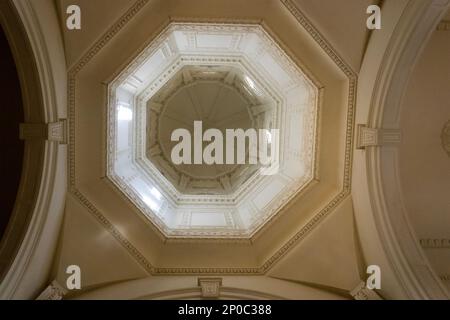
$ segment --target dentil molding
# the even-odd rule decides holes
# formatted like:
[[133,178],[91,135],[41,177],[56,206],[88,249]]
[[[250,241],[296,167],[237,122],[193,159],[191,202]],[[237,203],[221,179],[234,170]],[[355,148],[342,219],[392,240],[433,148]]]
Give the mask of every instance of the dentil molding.
[[445,20],[441,22],[440,22],[437,27],[437,31],[450,31],[450,22],[449,20]]
[[421,239],[420,242],[422,248],[427,249],[425,248],[442,249],[446,249],[450,248],[450,239]]

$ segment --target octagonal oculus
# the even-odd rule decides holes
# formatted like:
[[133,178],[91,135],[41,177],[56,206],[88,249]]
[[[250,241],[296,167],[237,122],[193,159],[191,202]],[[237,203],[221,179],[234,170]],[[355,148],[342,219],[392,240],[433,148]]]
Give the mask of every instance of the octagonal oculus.
[[[297,193],[314,178],[318,101],[318,89],[260,25],[196,23],[172,23],[157,37],[109,84],[107,176],[166,237],[187,238],[249,238],[277,213]],[[191,129],[195,120],[204,122],[206,128],[231,129],[279,129],[280,134],[278,162],[272,175],[262,174],[264,169],[259,165],[174,165],[170,159],[170,150],[173,146],[169,134],[177,128]]]

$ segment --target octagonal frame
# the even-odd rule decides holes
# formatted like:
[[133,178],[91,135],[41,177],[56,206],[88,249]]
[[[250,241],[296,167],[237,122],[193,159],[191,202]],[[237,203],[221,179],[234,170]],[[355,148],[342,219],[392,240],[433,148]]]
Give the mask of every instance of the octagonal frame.
[[[315,138],[317,134],[318,88],[276,43],[259,24],[233,24],[171,23],[109,85],[109,110],[114,110],[109,113],[109,136],[116,140],[117,102],[115,91],[124,86],[133,87],[136,82],[143,84],[134,92],[132,103],[137,133],[133,134],[133,150],[131,163],[145,172],[140,179],[144,182],[150,178],[149,188],[141,187],[148,191],[163,186],[164,191],[158,188],[157,192],[172,196],[172,201],[164,201],[161,206],[151,195],[143,195],[115,172],[116,151],[113,143],[108,143],[107,177],[168,237],[235,238],[249,238],[255,233],[283,207],[284,203],[293,197],[314,179],[315,165]],[[277,111],[272,120],[281,129],[280,151],[288,142],[287,138],[293,136],[292,131],[301,135],[298,127],[304,128],[301,146],[304,153],[291,151],[291,159],[297,159],[302,166],[290,170],[300,170],[303,175],[294,179],[286,172],[277,173],[280,178],[255,174],[242,184],[232,196],[190,195],[184,196],[178,192],[145,156],[144,129],[147,118],[145,106],[152,96],[169,81],[171,76],[194,61],[198,65],[227,65],[236,68],[243,66],[244,74],[249,74],[261,90],[274,99]],[[208,56],[187,49],[187,53],[178,48],[178,54],[174,54],[174,46],[180,46],[172,43],[178,32],[205,32],[198,35],[184,35],[190,41],[199,41],[197,37],[208,36],[208,32],[225,31],[239,31],[243,34],[232,34],[235,52],[230,56],[207,47]],[[158,61],[160,66],[154,68],[153,72],[159,71],[159,76],[150,80],[139,79],[136,75],[144,68],[148,71],[154,57],[161,53],[168,60],[161,66],[161,57]],[[211,224],[203,226],[201,221],[197,226],[192,226],[193,214],[205,216],[207,211],[209,217],[216,215],[216,220],[219,225]],[[302,126],[289,122],[289,129],[281,128],[287,119],[288,112],[304,114]],[[237,49],[244,41],[245,36],[257,39],[255,52],[247,53],[245,47],[241,53]],[[269,67],[251,61],[252,54],[254,59],[259,58],[272,62],[272,71],[279,79],[272,78]],[[258,201],[264,205],[258,205],[248,194],[251,189],[261,194]],[[297,89],[301,92],[293,98],[303,101],[298,105],[287,101]],[[282,153],[279,163],[283,163],[286,154]],[[239,201],[245,201],[244,206],[239,209]],[[185,202],[178,211],[179,202]],[[181,213],[184,217],[175,216]],[[281,60],[280,65],[275,59]],[[288,170],[286,165],[282,170]],[[174,230],[173,225],[179,225]],[[134,179],[138,179],[134,173]]]

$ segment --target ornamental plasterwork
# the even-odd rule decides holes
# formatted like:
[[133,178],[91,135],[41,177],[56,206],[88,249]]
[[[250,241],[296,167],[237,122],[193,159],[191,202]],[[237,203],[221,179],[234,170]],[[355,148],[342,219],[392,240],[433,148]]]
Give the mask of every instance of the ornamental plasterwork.
[[202,298],[219,298],[220,294],[220,289],[222,286],[222,278],[198,278],[198,285],[201,289],[201,294]]
[[[79,201],[93,216],[136,260],[146,270],[151,274],[264,274],[312,230],[340,204],[347,198],[351,187],[351,171],[354,127],[353,129],[356,85],[356,74],[345,62],[321,34],[301,12],[291,0],[281,0],[282,5],[292,14],[299,24],[316,42],[329,57],[347,77],[349,82],[346,127],[344,173],[342,183],[342,190],[311,219],[299,229],[297,233],[292,237],[268,259],[258,267],[242,268],[201,268],[155,267],[127,238],[97,207],[95,203],[79,190],[76,179],[76,164],[75,160],[76,130],[75,122],[76,110],[76,102],[75,98],[76,88],[79,84],[78,75],[89,62],[119,33],[148,4],[150,0],[137,0],[109,30],[97,41],[92,46],[69,71],[69,169],[70,191],[73,197]],[[177,21],[215,22],[208,19],[182,17]],[[234,23],[239,22],[260,22],[248,20],[221,19],[220,22]],[[172,240],[164,239],[168,243],[181,241],[195,244],[198,240],[192,239]],[[225,242],[229,244],[236,242],[242,243],[242,240],[225,240],[220,242]],[[287,47],[278,42],[288,53],[290,51]],[[298,66],[303,64],[292,56]],[[251,239],[255,240],[257,235],[261,235],[261,231]],[[265,228],[269,227],[272,220],[266,224]],[[316,140],[316,153],[318,148],[318,144]],[[213,243],[219,243],[214,239]],[[277,38],[271,33],[273,38]],[[315,84],[320,84],[315,80]]]
[[35,299],[38,300],[51,300],[58,301],[63,299],[64,297],[68,292],[68,290],[64,288],[55,280]]
[[[318,89],[282,51],[259,25],[172,23],[109,85],[109,111],[107,176],[167,237],[236,238],[249,238],[278,212],[288,201],[314,178],[316,129],[318,106]],[[279,150],[279,169],[272,175],[264,175],[261,168],[243,165],[236,166],[220,175],[202,180],[173,165],[169,159],[170,150],[166,147],[170,132],[162,136],[160,128],[167,108],[165,104],[172,95],[199,81],[230,88],[234,96],[246,103],[240,110],[249,114],[248,127],[280,130]],[[232,108],[237,100],[230,105],[223,105],[222,109]],[[212,72],[217,79],[204,79],[212,76]],[[185,106],[181,105],[178,111],[183,112]],[[203,166],[202,170],[206,171],[210,169]]]
[[[247,180],[237,189],[231,194],[225,197],[215,198],[209,197],[206,199],[198,195],[192,196],[188,194],[183,194],[178,191],[160,175],[155,174],[154,165],[145,157],[146,151],[146,146],[145,141],[146,137],[145,130],[146,130],[147,108],[148,99],[152,97],[146,88],[143,94],[139,95],[137,99],[137,118],[142,120],[136,122],[136,142],[134,145],[134,157],[136,164],[148,172],[149,175],[162,186],[166,188],[165,190],[180,203],[184,204],[215,203],[219,204],[228,203],[234,203],[242,199],[257,181],[262,180],[262,176],[257,176]],[[245,70],[252,75],[256,77],[254,79],[260,86],[267,98],[274,100],[271,104],[275,106],[276,111],[272,113],[272,118],[264,117],[268,123],[272,123],[271,127],[282,127],[281,120],[281,107],[282,95],[276,92],[269,84],[261,83],[257,81],[258,73],[246,60],[245,57],[204,56],[191,55],[183,57],[174,63],[179,69],[182,64],[190,66],[200,66],[233,68],[236,70]],[[161,78],[165,79],[169,78],[169,74],[174,72],[174,68],[169,68],[170,73],[164,72],[160,79],[153,82],[161,85]],[[158,93],[160,88],[150,83],[153,92]],[[310,136],[313,140],[314,129],[311,127]],[[303,157],[310,157],[312,153],[303,153]],[[284,140],[282,138],[280,144],[280,149],[283,149]],[[314,118],[314,111],[311,110],[310,116]],[[236,174],[241,175],[241,167]],[[289,111],[296,111],[289,107]],[[283,153],[279,156],[283,159]],[[271,126],[266,125],[266,129]],[[305,144],[307,138],[305,137]],[[145,99],[141,96],[144,95]]]
[[441,138],[442,146],[444,150],[450,158],[450,121],[448,121],[444,127],[442,131]]
[[448,20],[444,20],[440,22],[437,27],[437,31],[450,31],[450,21]]
[[374,290],[367,288],[367,286],[365,282],[361,282],[355,289],[350,292],[350,293],[354,299],[355,300],[383,300],[381,296]]

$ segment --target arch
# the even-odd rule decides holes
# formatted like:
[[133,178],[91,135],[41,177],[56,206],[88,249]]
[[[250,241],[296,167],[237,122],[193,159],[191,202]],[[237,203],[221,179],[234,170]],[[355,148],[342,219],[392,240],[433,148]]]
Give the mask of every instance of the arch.
[[[38,5],[35,1],[8,0],[1,2],[0,19],[11,45],[21,84],[25,118],[25,126],[21,130],[22,137],[32,135],[33,139],[25,139],[25,153],[21,181],[12,218],[8,227],[7,233],[2,243],[3,252],[10,262],[0,285],[0,299],[33,299],[46,283],[54,254],[62,217],[67,186],[66,169],[66,146],[48,137],[54,132],[38,135],[28,130],[27,124],[32,124],[34,128],[49,129],[50,125],[66,118],[66,87],[67,81],[64,51],[56,12],[51,0],[40,1]],[[59,133],[64,134],[63,128]]]
[[[0,182],[2,200],[0,203],[0,240],[8,235],[18,237],[22,232],[7,233],[7,228],[11,219],[21,177],[24,153],[25,148],[23,141],[20,140],[18,135],[20,123],[24,123],[24,110],[22,101],[21,86],[13,56],[8,40],[3,29],[2,24],[0,24],[0,94],[2,97],[2,116],[0,119],[0,147],[2,151],[2,155],[0,159],[0,173],[2,178]],[[9,261],[8,256],[15,250],[14,246],[2,246],[0,262],[0,279],[5,271],[8,267]]]
[[[445,288],[432,269],[419,244],[402,201],[402,195],[398,176],[397,145],[393,143],[386,143],[379,141],[361,150],[357,150],[354,155],[353,182],[354,186],[353,190],[354,204],[361,242],[367,264],[377,264],[382,267],[383,273],[390,281],[385,280],[382,294],[387,298],[432,299],[443,299],[448,298]],[[393,132],[397,139],[400,135],[399,109],[414,65],[432,33],[449,6],[449,0],[434,0],[432,1],[386,2],[384,9],[390,16],[384,16],[384,23],[382,31],[373,34],[368,47],[359,80],[357,111],[357,124],[362,124],[379,138],[386,133]],[[387,142],[389,137],[384,137]],[[357,139],[362,137],[358,134]]]
[[[114,300],[132,300],[137,299],[144,300],[155,299],[159,300],[178,299],[204,299],[201,288],[198,284],[199,277],[194,276],[166,276],[152,277],[108,285],[75,296],[74,299],[91,300],[101,299]],[[329,300],[338,300],[345,299],[343,296],[290,281],[281,280],[264,276],[225,276],[220,278],[221,285],[216,299],[226,299],[261,300],[274,299],[301,300],[306,299]]]

